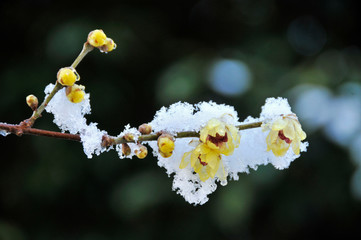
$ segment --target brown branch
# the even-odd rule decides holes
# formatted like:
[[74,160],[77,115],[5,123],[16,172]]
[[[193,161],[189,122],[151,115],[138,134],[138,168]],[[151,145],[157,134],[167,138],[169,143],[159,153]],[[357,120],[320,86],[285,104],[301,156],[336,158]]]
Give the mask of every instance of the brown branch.
[[[81,141],[80,134],[73,134],[44,130],[27,127],[21,124],[17,125],[2,123],[0,123],[0,129],[10,133],[12,133],[18,136],[25,134],[40,136],[44,136],[56,138],[60,139],[77,141]],[[124,139],[124,137],[115,138],[110,136],[104,135],[102,139],[102,146],[106,147],[123,143],[133,143],[136,141],[128,140]],[[186,131],[184,132],[179,132],[173,137],[178,138],[185,138],[194,137],[199,138],[199,132],[191,131]],[[137,142],[153,141],[157,140],[160,134],[157,133],[144,135],[139,136]],[[244,124],[236,126],[239,130],[243,130],[260,127],[262,124],[262,122],[256,122],[252,123]]]
[[19,124],[19,125],[8,124],[0,123],[0,129],[4,130],[7,132],[12,133],[18,136],[20,136],[24,134],[40,136],[43,136],[55,138],[67,140],[80,141],[80,135],[74,134],[64,133],[39,129],[33,128],[25,127]]

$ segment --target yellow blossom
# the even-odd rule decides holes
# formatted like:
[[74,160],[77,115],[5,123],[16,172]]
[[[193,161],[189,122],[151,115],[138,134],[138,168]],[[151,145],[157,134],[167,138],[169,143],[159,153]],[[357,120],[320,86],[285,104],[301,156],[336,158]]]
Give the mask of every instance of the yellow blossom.
[[100,45],[100,50],[107,53],[108,52],[114,51],[113,50],[117,47],[114,41],[110,38],[106,38],[106,39],[103,45],[101,47]]
[[238,132],[237,128],[231,125],[227,125],[222,121],[214,118],[208,121],[207,125],[200,131],[200,138],[201,142],[205,143],[209,148],[213,149],[218,150],[223,154],[227,156],[233,153],[235,147],[238,147],[240,140],[240,136]]
[[107,38],[103,30],[96,29],[98,30],[91,31],[88,36],[88,43],[94,47],[99,47],[105,44]]
[[240,135],[236,127],[229,125],[218,119],[210,119],[207,124],[200,132],[200,141],[194,150],[188,152],[183,155],[181,163],[179,167],[183,170],[189,163],[199,176],[201,181],[205,181],[209,178],[213,178],[216,176],[221,180],[225,180],[227,176],[227,173],[224,168],[221,153],[227,156],[232,154],[235,148],[239,146],[240,140]]
[[144,159],[147,156],[148,152],[147,148],[143,145],[140,144],[138,145],[139,149],[136,149],[134,152],[136,156],[140,159]]
[[80,80],[80,77],[76,70],[70,67],[66,67],[60,69],[57,74],[57,80],[61,85],[66,86],[70,86],[74,85],[75,82]]
[[263,126],[263,130],[271,129],[266,139],[267,147],[267,151],[272,150],[275,156],[281,156],[285,155],[291,144],[293,152],[297,155],[300,153],[300,142],[306,138],[306,134],[302,129],[297,117],[293,114],[282,116],[282,117],[276,120],[271,124],[267,124]]
[[158,144],[159,153],[160,153],[162,157],[167,158],[171,156],[175,147],[175,141],[173,137],[170,134],[164,133],[158,137],[157,146]]
[[38,101],[37,97],[31,94],[32,95],[28,95],[26,98],[26,102],[29,107],[34,111],[37,109],[38,105]]
[[79,103],[84,99],[85,93],[84,91],[85,87],[81,85],[74,84],[73,86],[70,86],[66,88],[66,95],[69,101],[71,101],[73,103]]

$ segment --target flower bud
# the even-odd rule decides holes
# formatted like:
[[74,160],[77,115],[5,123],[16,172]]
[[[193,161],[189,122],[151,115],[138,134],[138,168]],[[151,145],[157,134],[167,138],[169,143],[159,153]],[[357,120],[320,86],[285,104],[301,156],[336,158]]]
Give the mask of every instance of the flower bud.
[[62,68],[58,71],[57,76],[57,80],[61,85],[66,86],[70,86],[74,85],[75,82],[80,80],[80,77],[76,70],[70,67],[65,67],[67,68]]
[[151,126],[148,124],[143,124],[138,127],[138,131],[142,134],[150,134],[152,130]]
[[167,158],[171,156],[175,146],[174,142],[176,141],[174,139],[170,134],[164,133],[158,137],[157,145],[158,145],[159,152],[162,157]]
[[103,52],[107,53],[113,51],[117,47],[114,41],[110,38],[106,38],[104,45],[100,46],[99,49]]
[[172,154],[172,152],[163,152],[159,151],[159,154],[164,158],[169,158]]
[[36,96],[32,95],[28,95],[26,98],[26,102],[29,107],[34,111],[37,109],[38,105],[38,100]]
[[70,102],[71,101],[73,103],[79,103],[84,99],[85,93],[84,91],[85,87],[81,85],[74,84],[73,86],[68,86],[66,89],[66,95]]
[[126,143],[123,143],[122,146],[122,151],[123,155],[127,156],[131,154],[131,150],[130,146]]
[[99,47],[105,44],[106,42],[106,38],[107,38],[103,30],[97,30],[91,31],[88,36],[88,40],[87,38],[88,43],[94,47]]
[[134,135],[130,133],[126,133],[123,137],[126,141],[130,142],[134,141]]
[[136,149],[134,152],[136,156],[140,159],[142,159],[146,157],[148,152],[147,148],[143,145],[139,144],[138,147],[139,145],[139,149]]

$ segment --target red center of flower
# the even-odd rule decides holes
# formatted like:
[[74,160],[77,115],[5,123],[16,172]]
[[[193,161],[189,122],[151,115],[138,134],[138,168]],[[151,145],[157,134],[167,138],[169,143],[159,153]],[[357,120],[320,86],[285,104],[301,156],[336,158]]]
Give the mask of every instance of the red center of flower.
[[210,135],[207,136],[207,141],[209,141],[216,145],[218,147],[223,143],[227,142],[228,141],[228,137],[226,132],[224,136],[222,136],[217,133],[216,132],[216,136],[214,137]]
[[200,164],[204,166],[208,165],[208,163],[202,161],[200,156],[202,155],[199,155],[198,157]]
[[293,141],[291,140],[284,135],[283,130],[280,130],[278,134],[279,138],[282,140],[283,140],[288,144],[289,144]]

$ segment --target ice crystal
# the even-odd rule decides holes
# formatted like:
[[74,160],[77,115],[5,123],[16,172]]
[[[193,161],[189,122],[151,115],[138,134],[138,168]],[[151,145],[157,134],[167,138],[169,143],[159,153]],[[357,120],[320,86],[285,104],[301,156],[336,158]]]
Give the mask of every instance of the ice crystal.
[[[63,132],[68,131],[73,134],[79,133],[83,129],[86,127],[86,118],[83,116],[86,114],[90,114],[91,110],[89,97],[89,94],[86,94],[83,101],[80,103],[73,103],[68,100],[65,93],[65,87],[56,93],[52,99],[48,104],[45,109],[48,112],[54,114],[54,122]],[[46,98],[53,89],[55,85],[50,83],[45,89]]]
[[[117,145],[116,148],[115,148],[118,153],[118,155],[120,159],[128,158],[132,159],[131,158],[136,155],[134,154],[135,150],[139,150],[139,146],[137,144],[133,143],[128,143],[129,146],[131,150],[131,154],[127,155],[127,156],[123,154],[122,149],[122,145],[120,144]],[[142,134],[134,127],[132,128],[128,123],[125,127],[124,131],[120,133],[117,137],[117,138],[122,137],[126,134],[132,134],[134,137],[134,141],[137,141],[139,136]]]

